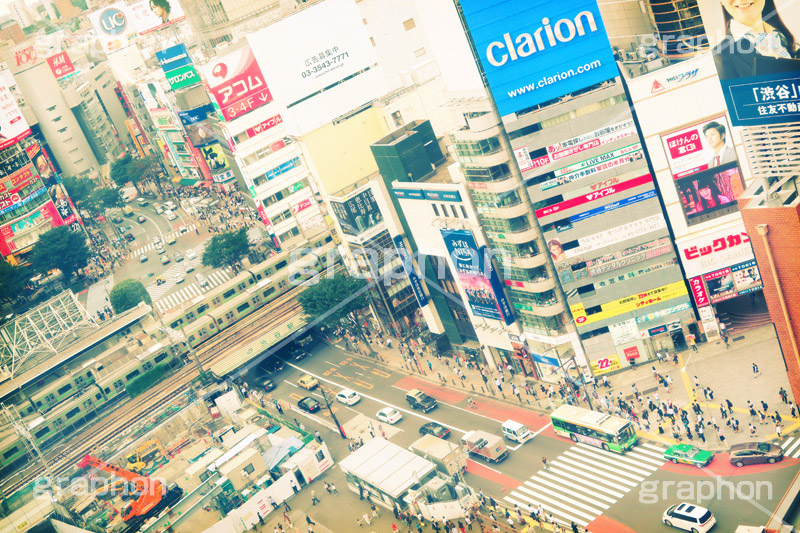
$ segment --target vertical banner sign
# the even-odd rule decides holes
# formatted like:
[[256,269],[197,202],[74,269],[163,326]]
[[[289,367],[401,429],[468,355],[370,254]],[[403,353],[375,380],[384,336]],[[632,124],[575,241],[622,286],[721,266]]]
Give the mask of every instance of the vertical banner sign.
[[615,77],[619,74],[596,0],[571,0],[567,2],[554,2],[546,0],[498,0],[490,2],[483,0],[461,0],[461,6],[482,65],[501,116],[505,116]]
[[46,59],[56,79],[60,79],[69,76],[75,72],[75,68],[67,52],[63,51]]
[[[511,312],[496,273],[491,265],[491,261],[487,261],[486,248],[478,249],[472,232],[467,230],[440,230],[458,276],[466,295],[471,309],[476,316],[497,320],[503,320],[507,325],[514,322],[514,318]],[[494,288],[499,288],[501,297],[504,302],[505,309],[501,306]]]
[[202,70],[209,89],[219,107],[225,121],[230,121],[272,101],[272,96],[251,48],[247,46],[237,51],[225,55],[210,62],[204,66]]
[[423,290],[421,281],[419,276],[414,268],[411,255],[405,245],[404,238],[401,234],[392,238],[398,255],[402,262],[403,268],[408,278],[416,298],[420,307],[424,307],[428,304],[428,300]]
[[763,125],[800,122],[800,55],[796,44],[800,36],[800,12],[794,2],[787,0],[756,1],[750,3],[713,0],[697,0],[708,41],[713,45],[712,54],[733,126]]
[[11,88],[15,85],[15,81],[10,71],[5,70],[0,73],[0,150],[11,146],[23,138],[31,134],[31,132],[13,95]]

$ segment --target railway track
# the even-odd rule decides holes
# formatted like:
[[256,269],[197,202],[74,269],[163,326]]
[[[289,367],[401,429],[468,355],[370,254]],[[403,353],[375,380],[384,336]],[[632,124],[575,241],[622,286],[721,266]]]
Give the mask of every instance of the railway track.
[[[45,460],[49,462],[53,472],[57,477],[71,469],[81,457],[95,449],[99,444],[145,418],[152,412],[189,388],[191,381],[200,375],[195,364],[191,362],[135,399],[126,400],[107,412],[93,425],[83,427],[67,444],[66,448],[45,453]],[[216,362],[234,353],[240,348],[257,338],[263,331],[300,308],[300,304],[294,299],[296,289],[293,288],[197,347],[195,351],[205,371]],[[45,473],[44,467],[40,466],[25,473],[21,478],[2,485],[3,493],[8,497]]]

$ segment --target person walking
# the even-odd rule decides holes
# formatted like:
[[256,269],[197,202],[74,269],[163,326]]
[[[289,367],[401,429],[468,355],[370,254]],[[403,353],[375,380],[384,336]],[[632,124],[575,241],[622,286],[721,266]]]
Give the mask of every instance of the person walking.
[[543,467],[546,469],[544,470],[550,471],[550,466],[546,458],[547,457],[542,457],[541,462],[542,460]]
[[759,377],[760,373],[760,371],[758,366],[754,361],[752,364],[752,369],[754,377],[754,379]]
[[317,498],[315,490],[312,490],[311,493],[311,499],[312,505],[317,505],[315,504],[321,501]]

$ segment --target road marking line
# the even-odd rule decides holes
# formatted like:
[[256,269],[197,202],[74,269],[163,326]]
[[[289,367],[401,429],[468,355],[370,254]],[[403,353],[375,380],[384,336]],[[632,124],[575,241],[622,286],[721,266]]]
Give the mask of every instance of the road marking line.
[[[467,431],[431,418],[403,408],[399,407],[377,398],[363,393],[364,392],[356,391],[363,397],[384,405],[395,409],[406,414],[414,416],[430,422],[436,422],[454,431],[457,431],[465,434]],[[317,380],[326,382],[337,387],[346,388],[350,388],[313,373],[291,363],[287,363],[287,365],[306,373],[316,378]]]
[[577,450],[571,449],[562,454],[573,458],[577,461],[583,460],[592,462],[597,468],[609,469],[613,469],[620,475],[628,477],[635,480],[642,481],[651,474],[647,471],[626,472],[622,471],[623,465],[612,461],[605,461],[603,458],[591,455],[581,453]]
[[[548,485],[558,492],[570,495],[582,501],[584,500],[589,502],[593,505],[596,505],[601,511],[609,508],[611,504],[598,501],[588,497],[586,493],[595,494],[587,491],[582,491],[579,493],[569,489],[560,486],[545,479],[540,478],[536,478],[536,482],[543,485]],[[525,481],[524,484],[536,487],[536,485],[530,481]]]
[[590,484],[588,480],[583,480],[574,476],[566,476],[560,477],[551,472],[546,471],[539,473],[530,479],[541,481],[545,479],[554,484],[564,483],[565,485],[569,483],[569,487],[581,490],[583,493],[590,494],[599,500],[603,500],[611,504],[616,503],[620,497],[625,496],[621,493],[619,497],[610,496],[609,494],[596,492],[591,489],[597,489],[596,485]]
[[568,505],[562,504],[548,495],[539,493],[525,486],[520,486],[517,490],[530,494],[535,498],[544,503],[550,508],[559,507],[557,508],[565,509],[569,512],[588,520],[592,520],[598,515],[594,515],[583,512],[583,510],[576,509]]
[[324,361],[324,362],[333,366],[338,367],[339,365],[329,361],[325,360]]
[[786,450],[788,445],[794,440],[794,437],[790,437],[785,441],[782,444],[781,442],[781,447],[785,450]]
[[566,455],[570,452],[566,452],[551,463],[554,465],[562,465],[566,462],[568,465],[583,469],[586,471],[605,476],[609,479],[619,483],[628,485],[632,487],[638,485],[640,481],[644,479],[644,477],[637,481],[621,477],[615,472],[611,466],[597,464],[591,460],[586,458],[576,458]]

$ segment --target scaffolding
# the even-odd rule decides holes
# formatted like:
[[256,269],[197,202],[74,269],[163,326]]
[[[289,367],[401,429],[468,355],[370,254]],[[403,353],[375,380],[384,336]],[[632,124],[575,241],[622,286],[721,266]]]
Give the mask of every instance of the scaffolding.
[[31,361],[36,364],[62,351],[80,339],[85,332],[98,330],[99,326],[77,299],[72,290],[67,290],[4,325],[0,326],[0,382],[3,378],[12,379],[18,376],[31,366],[24,363]]

